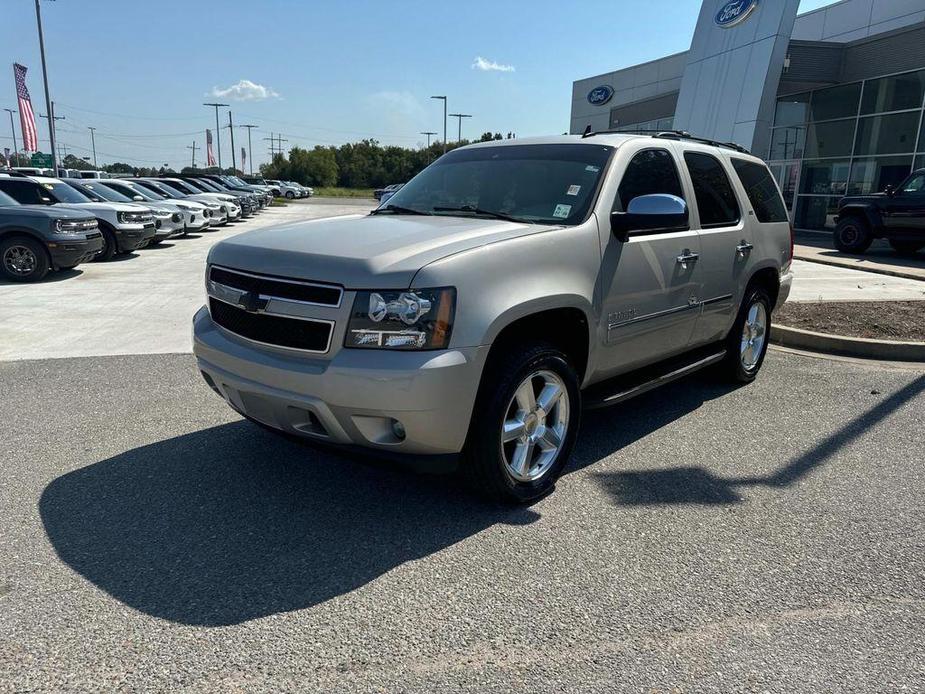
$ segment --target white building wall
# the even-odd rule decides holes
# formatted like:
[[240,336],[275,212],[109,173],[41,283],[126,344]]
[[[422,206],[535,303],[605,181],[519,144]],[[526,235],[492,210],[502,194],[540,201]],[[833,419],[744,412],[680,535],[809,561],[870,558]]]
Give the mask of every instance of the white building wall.
[[925,0],[841,0],[843,1],[798,16],[794,26],[792,38],[798,40],[846,42],[853,41],[925,21]]

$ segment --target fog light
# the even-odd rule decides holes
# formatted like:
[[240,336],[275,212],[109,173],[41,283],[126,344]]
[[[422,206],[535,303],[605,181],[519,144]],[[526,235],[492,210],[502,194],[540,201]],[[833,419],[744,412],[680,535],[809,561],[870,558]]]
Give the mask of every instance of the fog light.
[[392,431],[395,437],[400,440],[404,440],[406,436],[405,428],[403,424],[397,420],[392,420]]

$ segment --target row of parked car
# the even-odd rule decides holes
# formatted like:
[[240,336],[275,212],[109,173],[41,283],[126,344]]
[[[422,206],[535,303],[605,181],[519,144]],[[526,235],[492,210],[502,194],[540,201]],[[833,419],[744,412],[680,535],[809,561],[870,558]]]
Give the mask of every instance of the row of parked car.
[[275,196],[280,197],[284,197],[291,200],[311,197],[314,193],[313,188],[304,186],[298,183],[292,181],[288,181],[265,179],[261,177],[246,176],[242,179],[247,183],[269,187]]
[[207,229],[251,216],[268,205],[275,195],[269,186],[252,184],[234,176],[198,174],[156,178],[122,178],[100,179],[30,176],[15,170],[0,170],[0,278],[20,282],[40,281],[51,271],[71,269],[84,262],[110,260],[113,256],[157,244],[169,238]]

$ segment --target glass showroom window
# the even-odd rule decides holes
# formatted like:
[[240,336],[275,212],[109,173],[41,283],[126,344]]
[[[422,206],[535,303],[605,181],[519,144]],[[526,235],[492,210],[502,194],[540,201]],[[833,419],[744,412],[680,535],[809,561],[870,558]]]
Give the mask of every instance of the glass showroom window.
[[810,107],[810,121],[822,121],[857,116],[861,89],[861,83],[852,83],[854,84],[841,85],[813,92]]
[[806,158],[817,158],[850,156],[852,151],[852,144],[855,133],[856,119],[851,119],[809,124],[808,129],[805,153]]
[[800,196],[797,201],[796,212],[794,219],[794,225],[798,228],[816,230],[834,229],[840,196],[833,197],[811,196]]
[[777,103],[775,117],[775,126],[785,126],[804,125],[809,119],[809,105],[811,94],[810,92],[800,94],[792,95],[780,98]]
[[799,192],[800,194],[823,195],[842,195],[846,193],[850,163],[849,159],[838,161],[804,161]]
[[856,158],[852,160],[851,173],[848,188],[848,195],[863,195],[883,191],[887,185],[898,185],[907,177],[911,169],[913,159],[911,155],[904,156],[885,156],[862,159]]
[[911,153],[915,152],[917,133],[921,118],[921,110],[909,112],[861,118],[858,124],[857,135],[854,152],[856,156],[884,154]]
[[925,70],[911,73],[867,81],[864,86],[864,90],[861,108],[861,115],[868,114],[908,110],[921,108],[925,94]]
[[800,159],[804,156],[806,140],[806,127],[793,125],[774,129],[772,135],[772,142],[771,146],[770,159],[774,160],[781,159]]

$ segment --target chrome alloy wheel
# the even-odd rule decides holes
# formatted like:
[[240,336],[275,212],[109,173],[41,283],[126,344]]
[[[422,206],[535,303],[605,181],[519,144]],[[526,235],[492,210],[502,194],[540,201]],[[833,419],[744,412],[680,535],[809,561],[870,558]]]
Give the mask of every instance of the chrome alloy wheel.
[[762,302],[756,301],[749,308],[743,327],[740,350],[741,364],[746,371],[752,371],[757,365],[761,357],[767,337],[767,310]]
[[38,260],[33,251],[26,246],[12,245],[6,249],[3,258],[3,263],[6,269],[11,273],[15,275],[24,277],[29,275],[34,272],[38,264]]
[[549,370],[540,370],[526,377],[517,389],[506,410],[501,433],[501,454],[507,473],[517,482],[530,482],[540,479],[552,466],[557,459],[564,443],[569,423],[569,396],[564,382],[559,375]]

